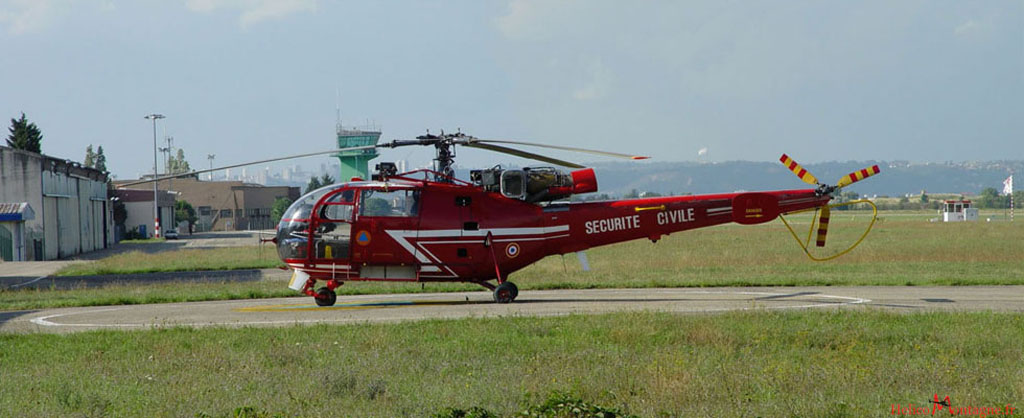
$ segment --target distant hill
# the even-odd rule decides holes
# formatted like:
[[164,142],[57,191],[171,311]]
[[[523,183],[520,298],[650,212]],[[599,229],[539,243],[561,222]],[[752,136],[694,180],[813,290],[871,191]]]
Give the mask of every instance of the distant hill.
[[[744,190],[764,190],[802,188],[807,186],[779,163],[765,162],[732,161],[717,163],[682,162],[633,162],[597,163],[593,165],[597,174],[600,192],[621,195],[633,189],[668,194],[699,194],[729,192]],[[862,162],[850,161],[809,164],[803,165],[821,181],[833,184],[843,175],[876,164],[881,168],[881,174],[846,188],[862,195],[897,196],[919,193],[923,190],[933,193],[979,194],[987,186],[1001,191],[1003,181],[1011,172],[1024,173],[1024,161],[1015,161],[923,163],[872,161]],[[1017,183],[1024,186],[1024,175]]]
[[[734,161],[714,163],[690,162],[608,162],[588,164],[594,168],[598,178],[599,192],[619,197],[633,190],[672,194],[702,194],[740,191],[794,189],[809,187],[778,162],[762,162]],[[843,175],[876,164],[881,168],[881,174],[846,188],[862,195],[873,195],[894,197],[920,193],[923,189],[932,194],[948,193],[952,194],[975,195],[988,186],[1002,191],[1002,182],[1012,171],[1019,174],[1018,189],[1024,189],[1024,161],[1001,161],[979,162],[912,163],[905,161],[850,161],[808,164],[804,166],[820,180],[833,185]],[[456,176],[462,179],[469,179],[469,167],[456,167]],[[306,182],[282,183],[305,188]]]

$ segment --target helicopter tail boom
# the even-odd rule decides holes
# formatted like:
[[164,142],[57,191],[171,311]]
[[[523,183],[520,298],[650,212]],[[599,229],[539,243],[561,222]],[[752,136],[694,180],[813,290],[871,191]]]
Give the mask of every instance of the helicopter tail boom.
[[733,222],[744,224],[757,224],[771,221],[783,214],[826,206],[832,197],[817,195],[813,189],[708,195],[644,198],[602,202],[575,203],[570,205],[569,214],[571,235],[560,249],[560,253],[576,252],[589,248],[642,238],[657,241],[663,236],[676,232]]

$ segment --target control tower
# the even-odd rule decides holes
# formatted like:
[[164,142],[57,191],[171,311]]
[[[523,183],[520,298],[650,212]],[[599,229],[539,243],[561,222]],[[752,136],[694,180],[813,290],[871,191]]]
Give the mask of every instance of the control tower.
[[[346,182],[355,177],[363,179],[369,179],[368,162],[379,156],[376,148],[362,150],[344,151],[336,154],[340,162],[340,173],[339,182]],[[336,127],[338,148],[343,148],[372,145],[376,145],[381,134],[379,127],[375,126],[369,126],[360,128],[343,126],[339,123]]]

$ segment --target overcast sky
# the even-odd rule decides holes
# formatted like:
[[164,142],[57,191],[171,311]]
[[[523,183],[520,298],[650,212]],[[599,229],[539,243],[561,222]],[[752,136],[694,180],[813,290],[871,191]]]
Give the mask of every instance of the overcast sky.
[[[707,148],[706,160],[773,160],[785,151],[801,162],[874,159],[922,161],[1024,159],[1024,1],[769,1],[443,1],[190,0],[172,1],[0,0],[0,116],[5,121],[23,112],[44,131],[43,153],[81,161],[87,144],[104,145],[109,169],[120,178],[131,178],[152,168],[152,125],[142,116],[155,112],[168,116],[160,122],[160,136],[172,135],[194,167],[207,167],[206,154],[216,154],[217,165],[331,148],[334,138],[336,91],[340,91],[342,120],[348,125],[372,119],[384,127],[384,139],[409,138],[429,130],[459,129],[482,138],[506,138],[651,155],[661,161],[697,160],[699,149]],[[460,164],[484,166],[509,160],[477,150],[459,150]],[[384,150],[385,159],[428,160],[429,151]],[[590,161],[595,158],[552,153],[567,160]],[[318,167],[325,158],[303,160]]]

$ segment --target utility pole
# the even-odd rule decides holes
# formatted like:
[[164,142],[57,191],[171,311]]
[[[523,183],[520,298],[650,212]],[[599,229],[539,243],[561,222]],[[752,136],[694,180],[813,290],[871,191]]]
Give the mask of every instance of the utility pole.
[[170,168],[170,164],[169,166],[171,160],[174,156],[173,151],[173,142],[174,138],[171,136],[165,136],[165,140],[167,144],[167,148],[161,148],[161,150],[166,150],[167,154],[166,164],[165,167],[166,174],[172,174]]
[[[209,154],[208,153],[207,158],[209,160],[210,168],[212,170],[213,168],[213,163],[215,156],[214,154]],[[210,171],[209,178],[210,181],[213,181],[213,171],[211,171]]]
[[165,147],[161,147],[157,149],[161,154],[165,156],[164,160],[165,164],[165,174],[169,174],[170,172],[169,157],[170,159],[170,152],[169,148]]
[[[171,136],[165,136],[165,140],[167,143],[167,160],[169,164],[173,155],[173,142],[174,138]],[[175,165],[175,173],[171,173],[168,165],[166,170],[168,174],[176,174],[181,169],[178,165],[183,162],[177,162]],[[168,180],[168,190],[173,192],[173,177]],[[174,225],[173,221],[172,219],[172,225]]]
[[153,177],[153,194],[154,216],[154,238],[160,238],[160,227],[158,201],[158,182],[154,180],[158,177],[157,166],[157,133],[156,124],[157,120],[165,118],[164,115],[154,113],[146,116],[143,118],[152,120],[153,124]]

